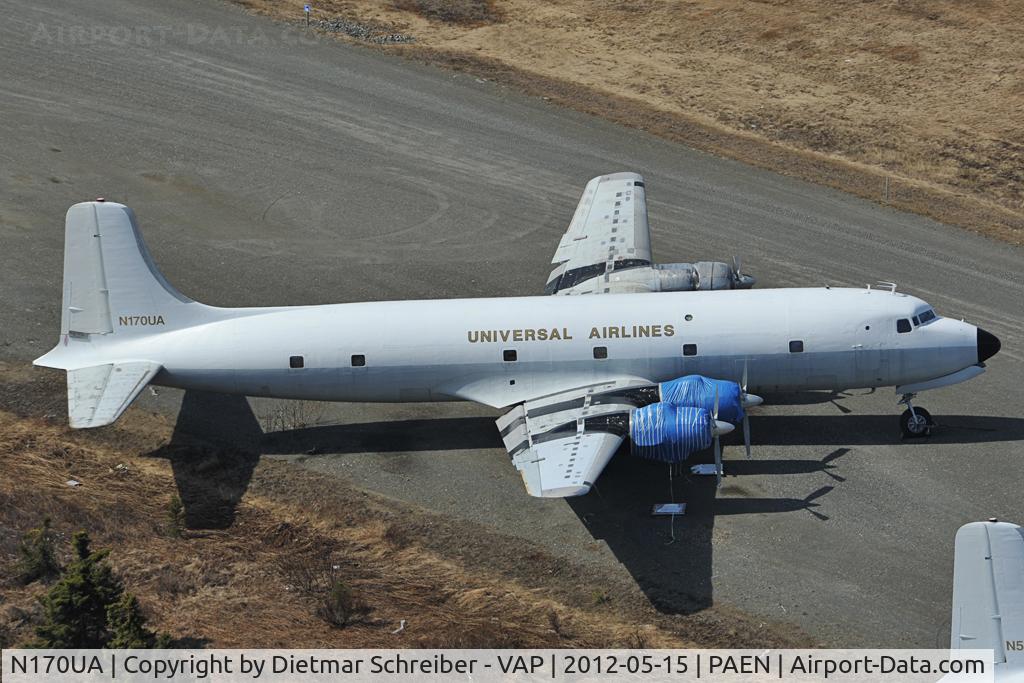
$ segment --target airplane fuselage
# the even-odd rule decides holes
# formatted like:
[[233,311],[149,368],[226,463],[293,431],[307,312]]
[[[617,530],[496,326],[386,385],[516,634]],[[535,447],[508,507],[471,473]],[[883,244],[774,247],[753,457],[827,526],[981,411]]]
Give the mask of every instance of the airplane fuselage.
[[931,309],[922,299],[885,290],[818,288],[814,289],[774,289],[589,296],[560,296],[379,302],[279,308],[219,309],[213,321],[160,333],[160,321],[117,321],[131,325],[148,324],[146,336],[117,335],[94,349],[113,358],[151,358],[163,364],[155,384],[258,396],[319,400],[380,402],[470,400],[497,407],[613,378],[658,382],[689,374],[739,380],[747,364],[750,391],[769,392],[902,385],[948,375],[978,363],[977,327],[957,320],[936,318],[898,333],[897,320],[909,320]]

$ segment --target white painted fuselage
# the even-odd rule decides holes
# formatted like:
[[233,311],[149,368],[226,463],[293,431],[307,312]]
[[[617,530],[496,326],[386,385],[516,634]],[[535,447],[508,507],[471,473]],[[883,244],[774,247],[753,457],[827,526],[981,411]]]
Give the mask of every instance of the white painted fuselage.
[[[379,302],[296,307],[225,309],[190,303],[181,308],[201,307],[200,322],[162,332],[159,325],[94,340],[70,340],[70,347],[88,343],[90,363],[138,358],[159,362],[163,368],[153,381],[159,385],[259,396],[317,400],[382,402],[469,400],[497,407],[609,379],[657,382],[691,374],[738,380],[747,364],[750,391],[767,392],[905,385],[944,376],[978,364],[977,327],[960,321],[938,317],[899,334],[896,320],[908,320],[931,308],[918,298],[885,290],[819,288],[746,290],[563,297],[559,296]],[[301,357],[302,367],[292,367],[292,357]]]

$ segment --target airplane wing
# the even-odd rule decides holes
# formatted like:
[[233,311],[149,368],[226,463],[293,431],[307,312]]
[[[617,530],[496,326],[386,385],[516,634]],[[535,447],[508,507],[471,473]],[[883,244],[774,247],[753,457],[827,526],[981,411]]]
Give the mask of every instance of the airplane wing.
[[955,538],[953,602],[951,625],[951,649],[993,649],[997,671],[1004,666],[1015,671],[1024,666],[1024,535],[1024,529],[1015,524],[996,522],[974,522],[961,527]]
[[515,407],[497,420],[497,425],[514,466],[520,472],[529,495],[539,497],[568,497],[586,494],[623,441],[628,431],[630,410],[643,403],[642,391],[657,391],[653,385],[631,380],[618,382],[605,382],[525,402]]
[[566,293],[585,293],[568,291],[578,284],[602,274],[623,268],[651,265],[650,240],[644,182],[641,175],[629,171],[592,178],[587,184],[568,229],[562,239],[551,262],[558,265],[550,274],[545,290],[545,294]]

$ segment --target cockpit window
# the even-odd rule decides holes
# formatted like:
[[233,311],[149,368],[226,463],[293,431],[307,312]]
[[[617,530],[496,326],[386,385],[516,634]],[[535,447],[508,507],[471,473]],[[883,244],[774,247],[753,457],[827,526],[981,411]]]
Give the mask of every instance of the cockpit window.
[[906,333],[911,332],[912,328],[910,320],[906,319],[899,319],[897,322],[897,333]]
[[915,327],[919,325],[920,323],[918,316],[914,316],[912,319],[913,324]]
[[919,315],[920,322],[923,324],[932,320],[937,317],[933,309],[929,309]]

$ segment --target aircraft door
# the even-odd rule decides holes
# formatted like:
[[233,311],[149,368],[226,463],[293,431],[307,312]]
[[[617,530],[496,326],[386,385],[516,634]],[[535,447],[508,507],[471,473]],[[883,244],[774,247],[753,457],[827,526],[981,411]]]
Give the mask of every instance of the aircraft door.
[[854,348],[855,385],[859,387],[871,387],[882,386],[887,382],[889,377],[888,356],[885,350],[885,344],[887,332],[885,321],[873,320],[864,321],[859,327],[855,337],[857,341]]

